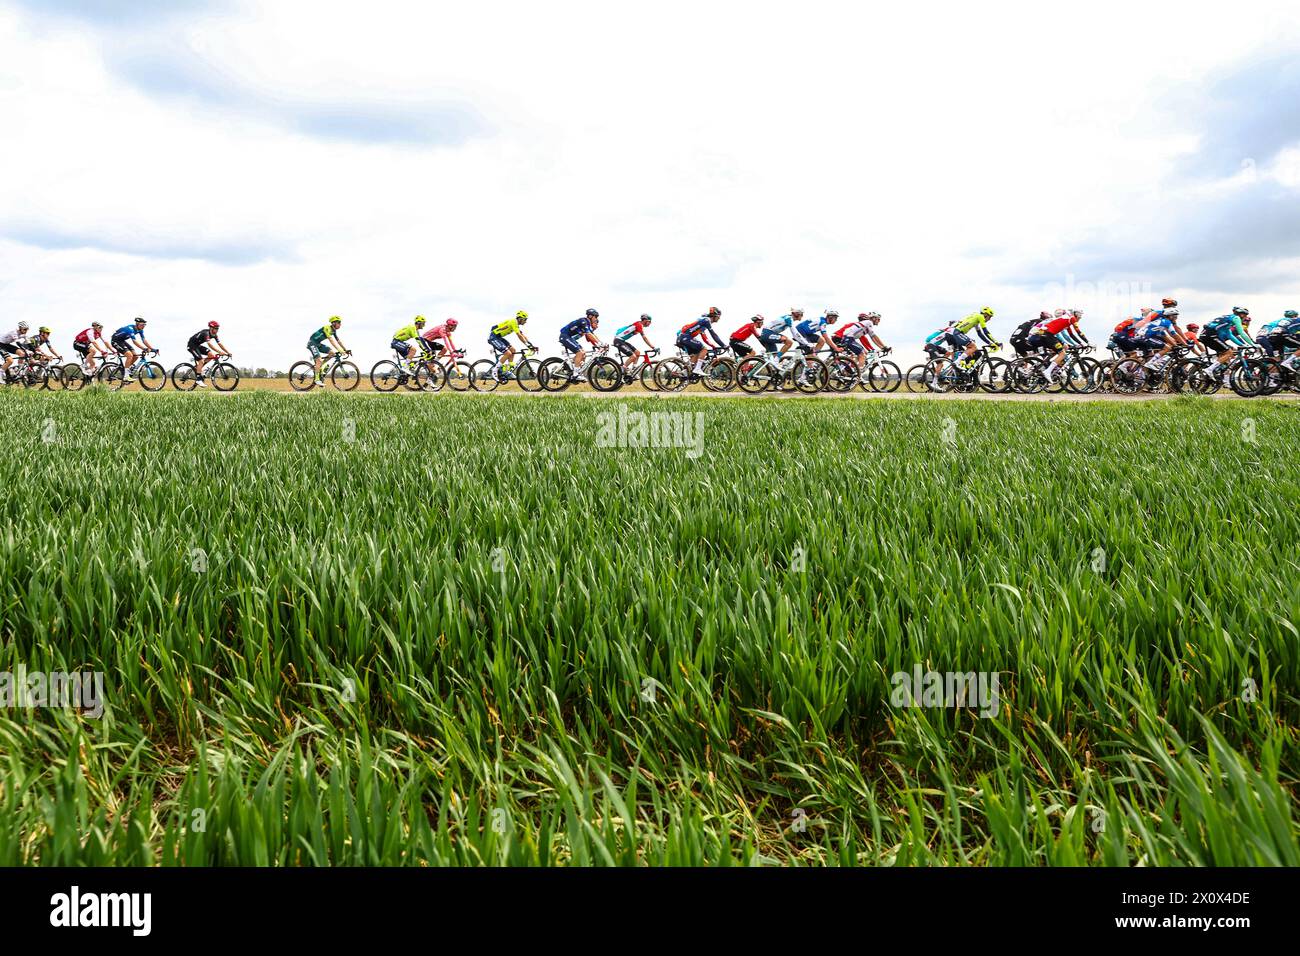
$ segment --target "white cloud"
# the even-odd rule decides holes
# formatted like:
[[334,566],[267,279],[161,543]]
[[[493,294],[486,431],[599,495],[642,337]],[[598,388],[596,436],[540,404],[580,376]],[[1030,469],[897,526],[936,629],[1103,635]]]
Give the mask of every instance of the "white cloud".
[[[330,313],[345,316],[345,338],[369,362],[383,356],[391,329],[415,312],[462,318],[471,350],[481,352],[487,324],[527,307],[536,339],[552,346],[557,326],[592,304],[614,321],[649,310],[665,332],[715,303],[731,320],[799,305],[882,311],[900,343],[914,342],[951,313],[989,303],[1009,318],[1056,306],[1016,272],[1065,284],[1078,236],[1128,235],[1136,201],[1164,188],[1181,152],[1196,145],[1181,116],[1159,112],[1170,92],[1193,87],[1207,70],[1295,37],[1285,3],[1238,4],[1232,17],[1197,18],[1185,4],[1100,4],[1067,12],[1033,4],[866,5],[671,2],[636,8],[597,4],[192,4],[163,21],[85,19],[74,2],[50,17],[38,3],[0,6],[0,123],[12,145],[0,153],[1,308],[7,317],[46,320],[64,338],[96,316],[110,322],[145,313],[174,361],[191,327],[221,317],[241,361],[284,368],[299,357],[306,334]],[[444,103],[468,109],[483,126],[442,146],[434,128]]]

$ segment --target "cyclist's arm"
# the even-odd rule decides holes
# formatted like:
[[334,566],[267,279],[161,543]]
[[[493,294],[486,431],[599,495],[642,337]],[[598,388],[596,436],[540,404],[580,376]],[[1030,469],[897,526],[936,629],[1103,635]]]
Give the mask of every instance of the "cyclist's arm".
[[338,351],[345,352],[347,350],[340,338],[334,335],[329,335],[328,339]]
[[583,334],[587,341],[594,346],[599,346],[600,342],[594,332],[589,331]]
[[869,337],[875,344],[875,345],[883,350],[888,347],[883,342],[878,335],[873,332],[868,333]]
[[142,334],[139,338],[140,342],[144,345],[145,349],[152,351],[153,347],[145,337]]
[[643,330],[640,334],[639,332],[640,336],[645,343],[647,349],[653,350],[653,346],[652,344],[644,332]]
[[214,338],[213,341],[221,352],[223,354],[228,357],[230,357],[232,353],[219,340]]
[[987,331],[987,325],[984,321],[975,326],[974,330],[986,345],[992,345],[996,342]]
[[716,347],[720,348],[726,348],[726,344],[721,340],[715,328],[710,324],[707,331],[714,342]]

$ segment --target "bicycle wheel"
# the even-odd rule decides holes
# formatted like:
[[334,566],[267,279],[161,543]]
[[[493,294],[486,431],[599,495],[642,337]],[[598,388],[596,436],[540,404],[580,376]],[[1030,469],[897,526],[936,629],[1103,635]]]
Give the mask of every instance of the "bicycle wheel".
[[196,369],[192,363],[181,363],[176,366],[171,373],[171,377],[174,388],[180,391],[191,391],[196,387],[197,381]]
[[801,373],[796,373],[794,379],[796,388],[800,391],[809,394],[814,394],[826,389],[829,379],[829,372],[824,362],[815,357],[807,357],[805,361],[805,367]]
[[1007,360],[997,357],[987,358],[977,372],[980,388],[986,392],[999,393],[1007,391],[1008,387],[1008,372],[1010,364]]
[[1264,393],[1269,383],[1268,370],[1264,361],[1256,358],[1244,359],[1239,367],[1234,369],[1230,377],[1230,386],[1236,394],[1242,397],[1255,397]]
[[941,394],[945,394],[953,390],[959,376],[959,370],[953,360],[941,360],[927,364],[924,368],[922,383],[924,390]]
[[690,369],[686,362],[677,358],[670,358],[657,363],[654,374],[655,384],[660,391],[675,392],[683,390],[689,382]]
[[703,384],[710,392],[724,392],[729,391],[735,387],[735,381],[736,363],[732,358],[724,356],[716,359],[706,364],[703,379]]
[[70,363],[62,367],[61,382],[64,390],[78,391],[85,387],[88,379],[81,365]]
[[755,394],[773,387],[778,373],[766,360],[758,356],[748,356],[739,363],[737,371],[737,383],[741,390],[751,394]]
[[470,373],[472,390],[483,392],[493,392],[500,383],[496,367],[496,361],[489,359],[482,359],[472,364]]
[[446,384],[454,391],[461,392],[469,391],[472,387],[473,382],[471,365],[467,362],[458,360],[446,363],[444,367]]
[[1149,371],[1138,359],[1123,359],[1116,364],[1112,373],[1112,380],[1115,392],[1122,394],[1134,394],[1146,386],[1149,376]]
[[216,390],[224,392],[232,391],[238,387],[241,377],[237,368],[228,362],[219,362],[210,367],[210,371],[207,376]]
[[891,393],[895,391],[900,387],[902,376],[901,370],[897,364],[888,360],[884,360],[873,365],[869,374],[869,380],[871,389],[876,392]]
[[513,378],[522,390],[528,392],[539,392],[542,388],[542,382],[540,378],[540,363],[535,357],[518,360],[513,374]]
[[844,356],[837,356],[828,365],[828,389],[837,392],[847,392],[859,383],[864,389],[868,386],[861,378],[859,370],[855,362],[851,359]]
[[99,379],[109,390],[119,391],[125,386],[125,368],[120,362],[103,366],[99,373]]
[[358,386],[361,376],[360,371],[356,365],[346,360],[335,365],[330,373],[330,379],[333,386],[340,391],[350,392]]
[[309,361],[301,361],[294,364],[289,371],[289,381],[292,389],[296,391],[309,391],[314,387],[315,379],[315,371],[314,364]]
[[375,364],[370,373],[371,385],[375,390],[386,393],[394,391],[406,376],[399,367],[397,363],[391,360],[385,360]]
[[623,373],[622,366],[612,358],[606,357],[601,357],[594,360],[589,367],[586,376],[588,383],[596,390],[602,392],[611,392],[621,388],[623,381]]
[[543,388],[549,392],[558,392],[567,389],[570,383],[571,366],[566,360],[556,357],[551,357],[542,362],[539,371],[538,378]]
[[906,390],[910,393],[921,391],[925,388],[923,381],[927,364],[918,364],[909,368],[904,375],[904,383]]
[[48,390],[62,390],[62,366],[56,365],[45,366],[45,379],[43,383],[43,387]]
[[657,391],[658,387],[654,377],[657,362],[648,362],[643,364],[640,370],[639,377],[641,385],[649,391]]
[[140,366],[136,378],[142,389],[151,392],[159,391],[165,386],[168,376],[164,367],[159,362],[147,361]]

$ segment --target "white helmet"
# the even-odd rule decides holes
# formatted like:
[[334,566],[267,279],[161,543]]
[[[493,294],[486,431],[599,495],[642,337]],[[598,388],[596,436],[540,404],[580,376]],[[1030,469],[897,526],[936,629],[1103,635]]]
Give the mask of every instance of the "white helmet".
[[20,331],[27,330],[29,327],[27,321],[20,321],[18,324],[18,330]]
[[1174,319],[1178,318],[1180,314],[1178,309],[1174,308],[1163,310],[1163,316],[1166,318]]
[[1067,314],[1067,310],[1061,308],[1057,308],[1054,313],[1055,317],[1063,317]]

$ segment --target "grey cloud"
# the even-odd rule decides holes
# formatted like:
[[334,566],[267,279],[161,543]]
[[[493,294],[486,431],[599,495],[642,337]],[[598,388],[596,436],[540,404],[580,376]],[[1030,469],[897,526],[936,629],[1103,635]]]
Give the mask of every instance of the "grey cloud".
[[155,23],[180,16],[198,13],[224,13],[232,7],[231,0],[11,0],[15,5],[35,15],[60,17],[84,21],[101,27],[133,26],[143,22]]
[[147,233],[110,235],[105,233],[88,234],[35,223],[9,225],[0,235],[4,238],[27,245],[48,250],[90,249],[160,259],[198,259],[229,266],[245,266],[271,259],[292,257],[292,247],[260,240],[241,238],[181,238]]

